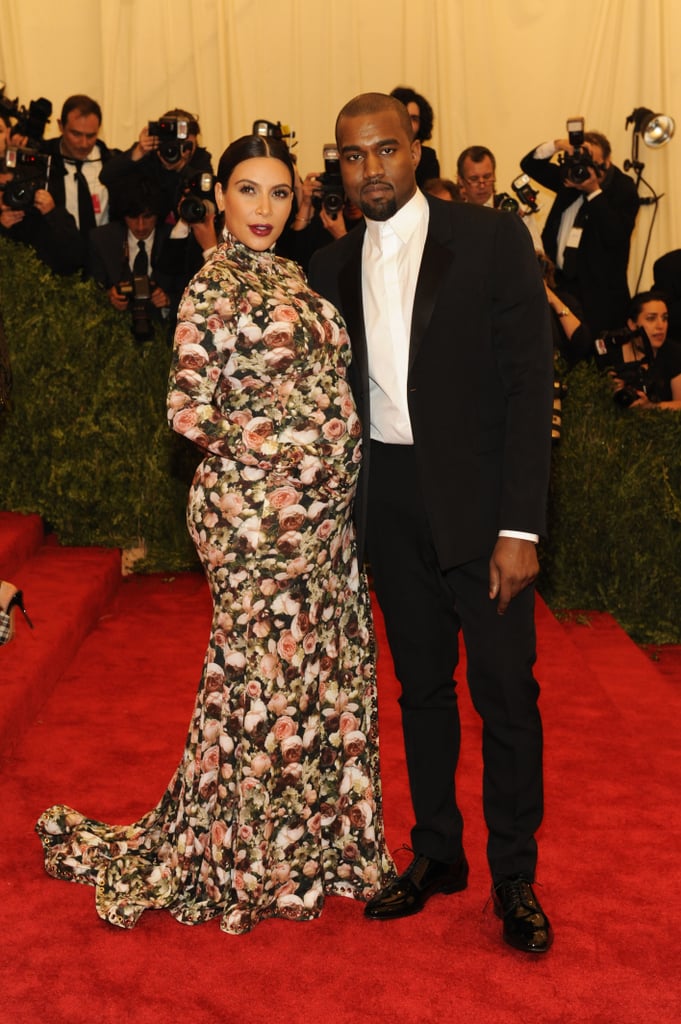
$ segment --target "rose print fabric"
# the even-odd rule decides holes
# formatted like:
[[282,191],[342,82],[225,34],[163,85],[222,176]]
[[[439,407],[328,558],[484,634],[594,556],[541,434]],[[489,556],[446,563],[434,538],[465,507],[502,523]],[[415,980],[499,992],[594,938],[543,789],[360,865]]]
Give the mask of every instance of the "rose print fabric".
[[230,242],[221,246],[190,285],[180,306],[168,395],[169,420],[206,452],[189,492],[187,520],[215,601],[212,630],[184,756],[158,806],[131,826],[104,825],[60,804],[43,813],[36,827],[44,846],[47,872],[57,877],[95,885],[97,913],[113,924],[131,928],[146,908],[163,908],[188,925],[220,916],[223,931],[242,934],[264,918],[312,919],[320,914],[326,893],[368,900],[395,872],[384,839],[379,775],[373,637],[367,584],[357,565],[351,509],[360,457],[360,426],[345,375],[350,350],[344,325],[335,309],[310,290],[295,263]]

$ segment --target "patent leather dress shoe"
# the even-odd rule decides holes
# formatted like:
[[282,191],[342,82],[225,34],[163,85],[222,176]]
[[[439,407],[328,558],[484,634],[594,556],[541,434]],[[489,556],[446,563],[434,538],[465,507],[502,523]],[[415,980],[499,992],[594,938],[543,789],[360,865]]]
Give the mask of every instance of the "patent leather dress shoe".
[[549,921],[540,904],[529,881],[520,876],[502,880],[492,888],[492,896],[495,912],[503,921],[503,937],[508,944],[516,949],[530,953],[544,953],[551,947],[553,935]]
[[416,855],[404,873],[391,882],[367,903],[364,913],[366,917],[375,920],[389,920],[412,915],[421,911],[430,897],[436,893],[450,894],[464,890],[467,886],[468,874],[468,864],[463,853],[457,862],[450,864],[431,859],[423,855]]

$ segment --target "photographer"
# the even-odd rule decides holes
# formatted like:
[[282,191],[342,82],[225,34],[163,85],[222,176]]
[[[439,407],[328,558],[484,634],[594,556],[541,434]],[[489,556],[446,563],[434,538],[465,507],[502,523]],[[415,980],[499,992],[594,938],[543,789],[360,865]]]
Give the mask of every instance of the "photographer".
[[486,146],[475,145],[468,147],[461,152],[457,160],[457,180],[462,201],[476,205],[485,206],[507,212],[515,213],[521,217],[532,238],[535,249],[541,248],[541,242],[532,214],[535,208],[526,205],[507,193],[496,193],[496,157]]
[[101,107],[97,101],[85,95],[78,94],[68,97],[64,103],[58,123],[60,136],[40,143],[40,151],[50,157],[49,190],[57,207],[65,208],[74,219],[86,247],[89,231],[109,221],[108,192],[100,180],[100,173],[113,153],[99,137],[102,119]]
[[663,293],[649,291],[637,294],[632,300],[627,321],[628,332],[610,337],[611,345],[606,344],[608,339],[598,339],[596,344],[601,360],[607,359],[611,366],[609,372],[613,379],[615,399],[620,405],[639,409],[681,410],[681,344],[668,338],[668,307]]
[[130,176],[142,176],[156,182],[160,196],[160,220],[170,219],[173,224],[177,219],[176,212],[183,188],[188,176],[203,172],[212,173],[211,155],[206,149],[198,145],[199,125],[198,120],[185,110],[178,108],[165,112],[157,122],[150,122],[141,130],[137,142],[126,151],[112,158],[102,170],[100,181],[109,188],[115,188]]
[[158,269],[164,247],[168,242],[171,226],[158,222],[161,205],[158,189],[154,182],[144,178],[128,178],[120,188],[112,191],[112,220],[109,224],[93,230],[89,240],[89,267],[91,275],[107,292],[109,299],[114,309],[131,314],[131,330],[137,340],[144,341],[153,334],[153,323],[168,320],[173,294],[177,289],[176,281]]
[[304,180],[300,179],[296,170],[296,190],[297,208],[294,218],[282,236],[277,246],[278,253],[294,260],[307,272],[310,259],[317,250],[346,235],[354,226],[362,221],[361,211],[348,202],[344,193],[339,171],[335,172],[333,159],[325,162],[325,172],[317,171],[308,173]]
[[[79,231],[74,219],[64,206],[58,206],[47,188],[48,158],[27,150],[12,150],[9,146],[0,160],[0,235],[17,243],[27,245],[34,249],[39,259],[55,273],[65,275],[75,273],[84,267],[86,259],[86,243]],[[22,155],[28,156],[32,163],[30,176],[22,177],[24,170],[21,160]],[[7,168],[8,153],[18,162],[18,168]]]
[[[522,170],[541,185],[556,194],[542,233],[543,249],[556,265],[556,282],[575,295],[582,305],[587,320],[596,330],[609,329],[623,322],[629,301],[627,274],[630,241],[639,205],[638,195],[633,180],[612,164],[610,143],[600,132],[575,132],[570,139],[561,138],[540,145],[520,160]],[[551,160],[559,153],[559,163]]]

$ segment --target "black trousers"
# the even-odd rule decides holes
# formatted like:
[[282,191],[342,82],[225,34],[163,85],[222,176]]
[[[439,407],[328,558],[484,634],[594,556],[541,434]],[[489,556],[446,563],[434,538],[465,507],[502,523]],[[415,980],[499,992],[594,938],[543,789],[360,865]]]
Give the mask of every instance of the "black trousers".
[[401,690],[400,698],[406,757],[415,821],[411,839],[414,851],[445,862],[454,862],[462,852],[463,822],[456,800],[455,776],[460,746],[460,726],[454,676],[459,656],[459,633],[463,634],[467,658],[469,687],[473,703],[482,720],[483,806],[488,832],[487,856],[494,882],[520,872],[533,882],[537,855],[535,835],[543,815],[542,728],[537,703],[540,690],[532,671],[536,655],[533,588],[528,588],[513,599],[505,615],[500,617],[489,595],[489,557],[442,571],[437,560],[419,482],[414,448],[372,442],[369,480],[368,555]]

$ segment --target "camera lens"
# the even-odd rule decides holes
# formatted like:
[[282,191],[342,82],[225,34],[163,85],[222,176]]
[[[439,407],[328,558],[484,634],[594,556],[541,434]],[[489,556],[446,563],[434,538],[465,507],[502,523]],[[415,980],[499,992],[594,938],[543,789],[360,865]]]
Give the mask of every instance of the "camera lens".
[[204,201],[194,196],[187,196],[181,202],[179,206],[179,214],[182,220],[190,224],[199,223],[203,221],[206,215],[207,211]]
[[167,163],[174,164],[179,162],[182,157],[182,147],[177,141],[169,141],[168,142],[164,142],[159,146],[158,151],[161,156]]

